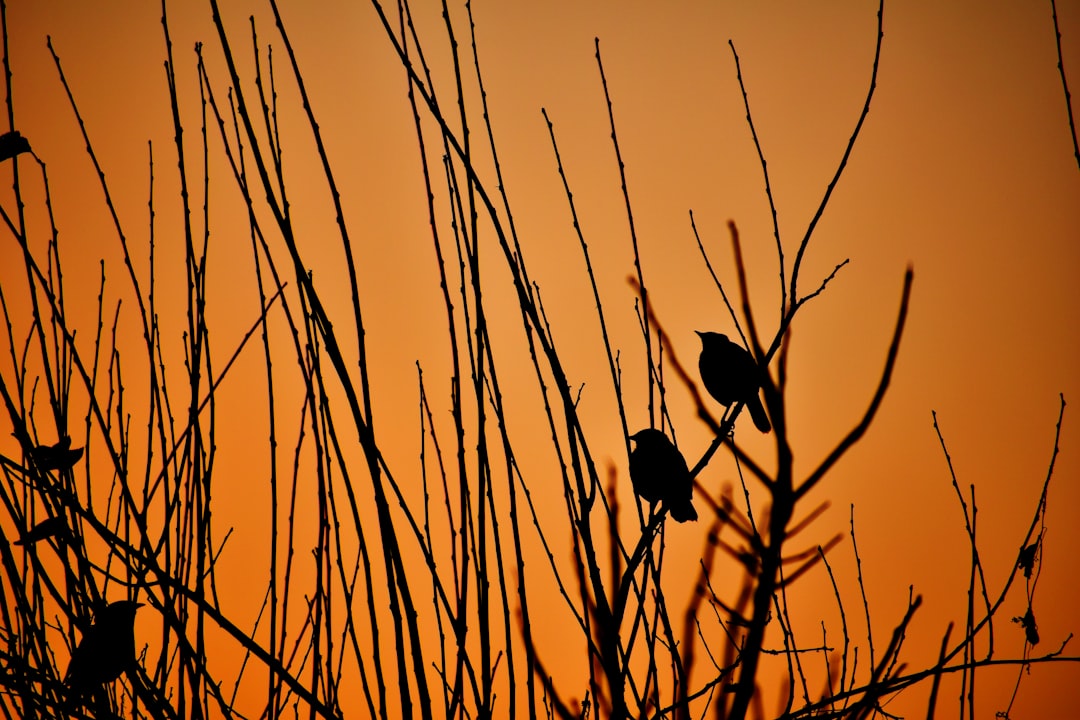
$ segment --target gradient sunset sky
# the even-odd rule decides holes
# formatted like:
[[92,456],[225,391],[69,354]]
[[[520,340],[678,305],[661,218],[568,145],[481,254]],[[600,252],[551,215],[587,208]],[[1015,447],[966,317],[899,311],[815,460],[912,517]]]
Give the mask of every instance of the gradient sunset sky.
[[[1080,422],[1080,168],[1073,154],[1049,2],[887,2],[879,75],[868,118],[811,243],[802,272],[807,289],[815,287],[842,261],[851,260],[796,321],[790,348],[788,413],[797,467],[809,472],[861,416],[877,384],[899,305],[904,270],[915,269],[912,302],[894,379],[872,429],[807,502],[832,504],[796,544],[808,547],[848,530],[852,507],[877,640],[884,646],[913,589],[925,600],[907,640],[910,665],[931,664],[948,621],[964,618],[970,553],[963,516],[933,424],[935,411],[966,501],[976,492],[980,551],[992,597],[1012,569],[1050,463],[1062,394],[1067,404],[1049,498],[1043,567],[1035,602],[1043,654],[1080,629]],[[835,171],[866,98],[875,46],[877,4],[869,2],[474,2],[476,37],[504,179],[532,277],[541,287],[549,320],[594,428],[593,449],[629,484],[619,423],[602,424],[614,406],[592,296],[541,107],[552,121],[617,348],[624,350],[630,425],[648,425],[628,227],[593,44],[599,38],[651,301],[681,363],[693,369],[699,348],[694,330],[734,331],[696,246],[690,212],[721,281],[736,287],[726,222],[735,221],[742,237],[757,323],[770,338],[778,323],[779,285],[772,219],[728,40],[737,51],[787,253],[794,253]],[[281,8],[363,257],[359,267],[375,390],[388,459],[403,479],[418,473],[416,361],[423,365],[431,402],[448,417],[447,336],[404,71],[368,3],[283,2]],[[97,180],[45,42],[51,35],[132,242],[145,244],[148,228],[148,141],[153,143],[161,268],[182,252],[160,5],[130,0],[96,4],[49,1],[9,3],[7,18],[16,125],[48,168],[71,315],[82,339],[93,337],[101,259],[116,302],[123,294],[124,265]],[[334,217],[273,20],[262,2],[224,2],[223,14],[239,48],[242,74],[252,72],[248,15],[257,17],[260,44],[274,46],[286,167],[314,273],[342,314],[349,311],[340,257],[331,247]],[[222,591],[240,617],[253,617],[262,598],[244,592],[263,573],[264,517],[247,511],[264,469],[251,463],[246,447],[265,442],[266,423],[246,401],[262,358],[253,349],[220,391],[221,475],[236,479],[217,488],[218,522],[237,528],[221,561],[236,582]],[[219,357],[231,350],[259,315],[244,214],[218,143],[211,142],[211,313]],[[207,6],[173,2],[169,16],[189,141],[198,140],[197,42],[201,40],[214,90],[224,99],[228,80]],[[1013,718],[1053,717],[1080,704],[1080,665],[1037,666],[1022,683]],[[454,92],[439,6],[425,1],[413,8],[444,103]],[[801,581],[808,599],[796,620],[811,634],[838,620],[827,576],[820,569]],[[668,399],[686,456],[701,452],[712,438],[672,373]],[[531,383],[516,306],[490,320],[506,339],[504,383]],[[1058,2],[1064,64],[1080,114],[1080,2]],[[668,527],[669,573],[695,572],[707,527]],[[1014,667],[981,675],[981,717],[1005,708],[1019,671]],[[26,295],[20,251],[10,237],[0,243],[0,283],[9,304]],[[996,653],[1013,658],[1023,652],[1023,632],[1007,620],[1026,611],[1017,588],[996,625]],[[738,441],[767,467],[774,462],[774,446],[740,418]],[[564,607],[538,590],[550,606],[551,636],[540,651],[558,655]],[[847,539],[829,557],[854,594],[854,557]],[[913,717],[925,712],[925,687],[896,698],[889,710]],[[736,476],[724,457],[699,478],[713,493]],[[160,275],[163,302],[184,292],[180,269]],[[162,315],[180,366],[183,317]],[[545,432],[546,422],[523,411],[513,418],[522,434]],[[953,717],[959,684],[947,681],[938,716]],[[492,297],[514,302],[507,279],[492,269]],[[558,512],[562,494],[545,497],[539,480],[538,503]],[[464,12],[454,4],[455,28],[467,38]],[[155,619],[143,612],[136,630],[151,634]]]

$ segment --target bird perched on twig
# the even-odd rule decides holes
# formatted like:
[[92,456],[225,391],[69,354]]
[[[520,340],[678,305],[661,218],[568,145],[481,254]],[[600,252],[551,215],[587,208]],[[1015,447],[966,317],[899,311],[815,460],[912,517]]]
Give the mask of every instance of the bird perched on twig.
[[764,372],[758,365],[751,354],[742,347],[732,342],[722,333],[696,331],[702,342],[702,349],[699,359],[699,369],[703,384],[710,395],[726,407],[738,402],[744,402],[756,426],[763,434],[771,431],[771,424],[759,397]]
[[30,146],[27,140],[17,131],[10,131],[0,135],[0,162],[10,159],[22,153],[30,151]]
[[91,626],[84,634],[71,656],[64,682],[76,697],[90,694],[102,686],[115,680],[126,671],[135,666],[136,660],[134,632],[135,611],[143,604],[134,601],[123,600],[109,604],[97,613]]
[[83,456],[83,448],[71,448],[71,437],[64,436],[54,445],[39,445],[33,449],[33,458],[39,469],[46,471],[53,470],[68,470]]
[[631,453],[629,461],[629,472],[635,492],[644,499],[653,503],[662,502],[677,522],[696,520],[698,516],[692,504],[693,484],[685,459],[664,433],[652,428],[639,431],[630,437],[637,445]]

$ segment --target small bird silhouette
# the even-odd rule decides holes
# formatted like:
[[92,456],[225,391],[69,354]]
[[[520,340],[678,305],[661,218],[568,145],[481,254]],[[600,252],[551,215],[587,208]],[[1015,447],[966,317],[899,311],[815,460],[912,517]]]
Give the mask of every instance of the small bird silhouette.
[[652,428],[639,431],[630,437],[637,445],[631,453],[629,461],[629,472],[635,492],[644,499],[653,503],[662,502],[676,521],[681,523],[690,520],[697,520],[698,516],[692,504],[693,484],[685,459],[664,433]]
[[759,397],[763,372],[749,352],[720,333],[696,331],[702,342],[702,349],[699,359],[699,372],[706,389],[712,397],[726,407],[738,402],[744,402],[756,426],[763,434],[771,431],[771,424]]
[[0,162],[10,159],[22,153],[30,151],[30,146],[27,140],[16,130],[0,134]]
[[92,693],[100,687],[115,680],[126,671],[135,666],[136,660],[134,632],[135,611],[143,604],[134,601],[123,600],[109,604],[97,613],[91,626],[85,633],[71,656],[64,682],[77,698]]
[[33,449],[33,458],[39,469],[46,471],[53,470],[68,470],[83,456],[83,447],[71,449],[71,440],[70,436],[64,436],[54,445],[39,445]]

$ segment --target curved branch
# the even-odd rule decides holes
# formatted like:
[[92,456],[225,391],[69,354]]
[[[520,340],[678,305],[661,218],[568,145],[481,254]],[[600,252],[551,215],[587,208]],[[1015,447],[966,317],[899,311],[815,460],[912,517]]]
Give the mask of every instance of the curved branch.
[[878,10],[877,37],[869,89],[861,113],[836,171],[828,186],[820,204],[807,229],[798,249],[792,270],[790,299],[792,310],[798,305],[797,284],[799,270],[811,236],[825,209],[844,169],[870,109],[870,105],[876,86],[883,36],[883,16],[884,0],[880,0]]
[[897,356],[908,309],[913,278],[913,271],[910,265],[905,274],[900,310],[882,376],[877,389],[866,412],[861,420],[836,447],[821,464],[795,492],[796,499],[800,498],[815,486],[849,448],[862,437],[872,421],[880,405],[889,384]]

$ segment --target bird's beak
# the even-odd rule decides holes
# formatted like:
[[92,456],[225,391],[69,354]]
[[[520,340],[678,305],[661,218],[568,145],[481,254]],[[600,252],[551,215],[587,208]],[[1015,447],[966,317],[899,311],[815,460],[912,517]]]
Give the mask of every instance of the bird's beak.
[[704,333],[701,331],[699,331],[695,330],[695,332],[698,336],[702,338],[704,337]]

